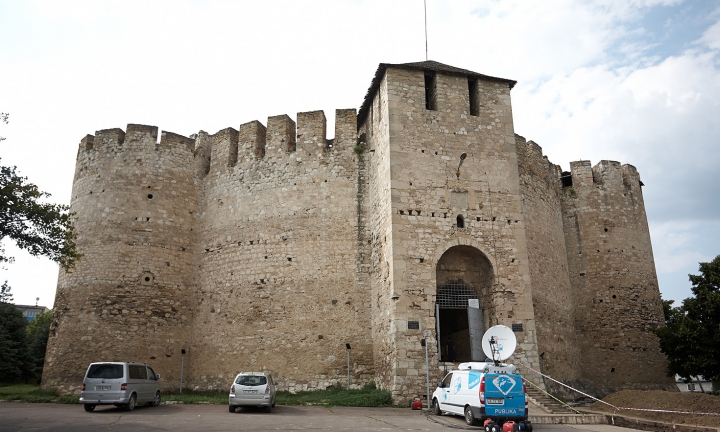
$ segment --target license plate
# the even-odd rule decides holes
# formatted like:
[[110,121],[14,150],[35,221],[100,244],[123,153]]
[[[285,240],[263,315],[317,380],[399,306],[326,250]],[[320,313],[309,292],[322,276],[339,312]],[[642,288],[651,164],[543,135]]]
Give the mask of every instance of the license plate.
[[243,390],[243,393],[246,394],[256,394],[257,392],[257,390]]
[[505,404],[504,403],[504,399],[502,398],[488,398],[487,401],[488,404],[499,405]]
[[96,386],[95,389],[98,390],[109,390],[110,388],[110,386]]

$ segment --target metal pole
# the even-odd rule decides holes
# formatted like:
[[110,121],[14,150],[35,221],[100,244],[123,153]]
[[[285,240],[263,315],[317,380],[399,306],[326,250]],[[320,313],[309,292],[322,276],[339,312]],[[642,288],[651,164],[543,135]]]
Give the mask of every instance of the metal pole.
[[184,363],[184,355],[182,355],[181,358],[181,365],[180,382],[180,386],[179,393],[182,393],[183,385],[183,381]]
[[428,51],[427,32],[427,17],[426,4],[426,0],[424,0],[424,7],[425,27],[425,34],[426,62],[428,59]]
[[347,350],[347,388],[349,391],[350,387],[350,350]]
[[544,353],[540,356],[541,362],[541,371],[543,375],[542,378],[545,391],[548,391],[546,383],[545,372],[545,370]]
[[428,348],[428,336],[429,332],[426,330],[424,331],[425,345],[426,370],[426,400],[428,409],[430,409],[430,396],[429,371]]
[[614,391],[617,392],[617,389],[615,375],[615,368],[611,368],[611,370],[613,382]]

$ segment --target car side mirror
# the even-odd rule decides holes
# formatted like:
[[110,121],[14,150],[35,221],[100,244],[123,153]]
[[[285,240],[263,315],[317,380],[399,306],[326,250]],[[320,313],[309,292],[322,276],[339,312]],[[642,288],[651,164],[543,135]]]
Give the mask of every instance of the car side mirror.
[[160,378],[160,374],[157,374],[156,376],[156,380],[159,380]]
[[442,382],[438,382],[438,383],[437,387],[439,388],[443,388],[444,386]]

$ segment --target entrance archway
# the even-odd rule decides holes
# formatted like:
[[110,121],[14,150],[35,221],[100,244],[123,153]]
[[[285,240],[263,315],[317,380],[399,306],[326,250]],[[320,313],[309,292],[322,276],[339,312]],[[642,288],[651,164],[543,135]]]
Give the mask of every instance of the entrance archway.
[[[436,270],[437,291],[435,309],[436,327],[440,360],[461,362],[468,361],[481,361],[485,358],[481,348],[481,339],[486,325],[490,322],[488,315],[492,310],[490,306],[490,291],[493,275],[492,265],[485,255],[475,247],[462,245],[449,248],[439,259]],[[454,358],[448,348],[448,339],[454,351]]]

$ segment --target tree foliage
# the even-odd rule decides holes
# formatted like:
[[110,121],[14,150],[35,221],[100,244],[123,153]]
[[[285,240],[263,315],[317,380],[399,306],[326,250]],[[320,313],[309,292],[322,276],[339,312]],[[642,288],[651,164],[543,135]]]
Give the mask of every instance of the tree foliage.
[[672,308],[672,301],[663,301],[666,323],[666,327],[657,329],[655,333],[659,336],[661,350],[665,353],[669,361],[668,372],[670,376],[677,374],[688,381],[691,376],[702,376],[710,380],[720,380],[720,254],[712,262],[699,264],[700,275],[689,275],[694,296],[684,300],[680,307]]
[[6,281],[0,288],[0,382],[40,381],[42,373],[52,317],[52,312],[50,311],[39,314],[29,323],[18,308],[9,302],[13,299]]
[[[58,263],[64,270],[69,271],[81,256],[76,249],[72,218],[67,206],[42,202],[51,196],[49,193],[39,191],[36,185],[29,183],[27,177],[20,176],[14,167],[0,165],[0,263],[12,261],[12,257],[6,256],[2,243],[7,238],[14,240],[18,247],[26,250],[33,256],[45,256]],[[8,123],[8,113],[0,113],[0,122]],[[0,141],[5,140],[0,136]]]
[[22,313],[12,304],[4,302],[0,302],[0,382],[15,382],[27,377],[30,372],[30,363],[27,348],[25,327],[26,325],[26,320]]
[[35,319],[28,324],[26,330],[28,353],[28,358],[30,363],[28,368],[31,375],[39,381],[41,377],[44,364],[52,317],[52,311],[47,311],[35,316]]

